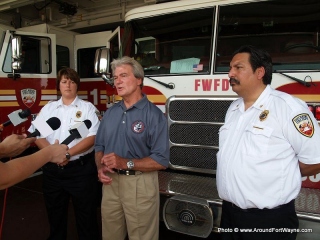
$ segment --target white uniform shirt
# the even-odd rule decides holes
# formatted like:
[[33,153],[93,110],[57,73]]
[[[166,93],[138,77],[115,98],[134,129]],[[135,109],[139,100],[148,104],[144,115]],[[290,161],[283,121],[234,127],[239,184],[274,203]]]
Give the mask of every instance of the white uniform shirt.
[[[43,107],[37,117],[38,118],[42,118],[45,122],[52,117],[57,117],[61,122],[61,126],[45,139],[51,144],[53,144],[57,138],[60,144],[62,142],[70,135],[69,130],[74,125],[85,120],[90,120],[92,125],[89,129],[88,137],[95,135],[98,129],[100,123],[96,112],[97,110],[93,104],[89,102],[79,99],[81,98],[76,97],[74,101],[68,106],[64,105],[61,98],[59,100],[50,102]],[[70,160],[75,160],[84,155],[94,150],[94,144],[90,149],[80,154],[72,156]],[[70,148],[80,142],[83,138],[74,140],[67,146]],[[36,130],[32,124],[28,130],[28,131],[32,133]]]
[[320,129],[316,120],[304,102],[285,93],[274,90],[268,85],[252,107],[244,111],[244,103],[242,97],[233,102],[227,112],[225,123],[219,130],[219,150],[217,154],[218,165],[217,170],[217,185],[220,198],[233,203],[244,209],[251,208],[272,208],[287,203],[298,196],[301,186],[301,177],[298,160],[306,164],[313,164],[320,163]]

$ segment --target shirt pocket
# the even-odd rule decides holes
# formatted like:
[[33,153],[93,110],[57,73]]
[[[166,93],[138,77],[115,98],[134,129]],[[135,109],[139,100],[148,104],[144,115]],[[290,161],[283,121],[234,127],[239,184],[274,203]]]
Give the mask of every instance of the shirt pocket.
[[219,132],[219,148],[221,148],[227,139],[230,133],[230,129],[232,125],[232,123],[227,123],[220,127]]
[[247,150],[244,152],[250,156],[254,156],[260,158],[267,155],[267,152],[269,148],[269,142],[270,144],[272,134],[274,130],[273,128],[259,124],[252,123],[247,126],[245,130],[245,135],[244,148]]

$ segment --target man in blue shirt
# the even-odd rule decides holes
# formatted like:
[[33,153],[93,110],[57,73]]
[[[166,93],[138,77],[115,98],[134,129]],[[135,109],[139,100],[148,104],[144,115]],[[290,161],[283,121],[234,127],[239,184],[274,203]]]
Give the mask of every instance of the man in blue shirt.
[[102,223],[102,234],[104,240],[124,240],[128,232],[129,239],[152,240],[157,240],[159,236],[159,190],[157,170],[165,169],[169,162],[169,144],[166,118],[161,110],[148,100],[146,96],[142,91],[144,74],[143,69],[137,61],[128,57],[124,57],[113,61],[111,65],[114,78],[114,82],[118,95],[122,97],[122,101],[116,104],[106,111],[98,130],[95,143],[95,156],[99,179],[103,184],[103,196],[101,205]]

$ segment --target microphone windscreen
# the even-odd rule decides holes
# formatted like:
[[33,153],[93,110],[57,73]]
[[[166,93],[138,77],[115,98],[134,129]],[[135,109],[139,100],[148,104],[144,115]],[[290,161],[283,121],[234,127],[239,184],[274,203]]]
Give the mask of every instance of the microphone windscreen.
[[31,113],[30,109],[25,109],[18,113],[18,114],[22,119],[26,118],[31,115]]
[[60,127],[61,123],[61,122],[57,117],[53,117],[51,118],[46,121],[49,126],[54,130],[56,130]]
[[92,125],[91,121],[87,119],[87,120],[82,121],[85,123],[85,124],[88,130]]

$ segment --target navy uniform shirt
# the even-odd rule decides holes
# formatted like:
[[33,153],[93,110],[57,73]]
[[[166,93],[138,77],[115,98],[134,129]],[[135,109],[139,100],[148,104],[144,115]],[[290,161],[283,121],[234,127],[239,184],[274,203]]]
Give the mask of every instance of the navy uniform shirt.
[[146,95],[143,95],[143,98],[136,103],[131,108],[127,109],[123,101],[116,104],[106,111],[98,129],[95,142],[95,151],[107,154],[113,152],[121,157],[131,159],[138,159],[146,157],[150,157],[155,161],[163,166],[167,167],[169,163],[169,142],[166,118],[161,110],[147,99]]

